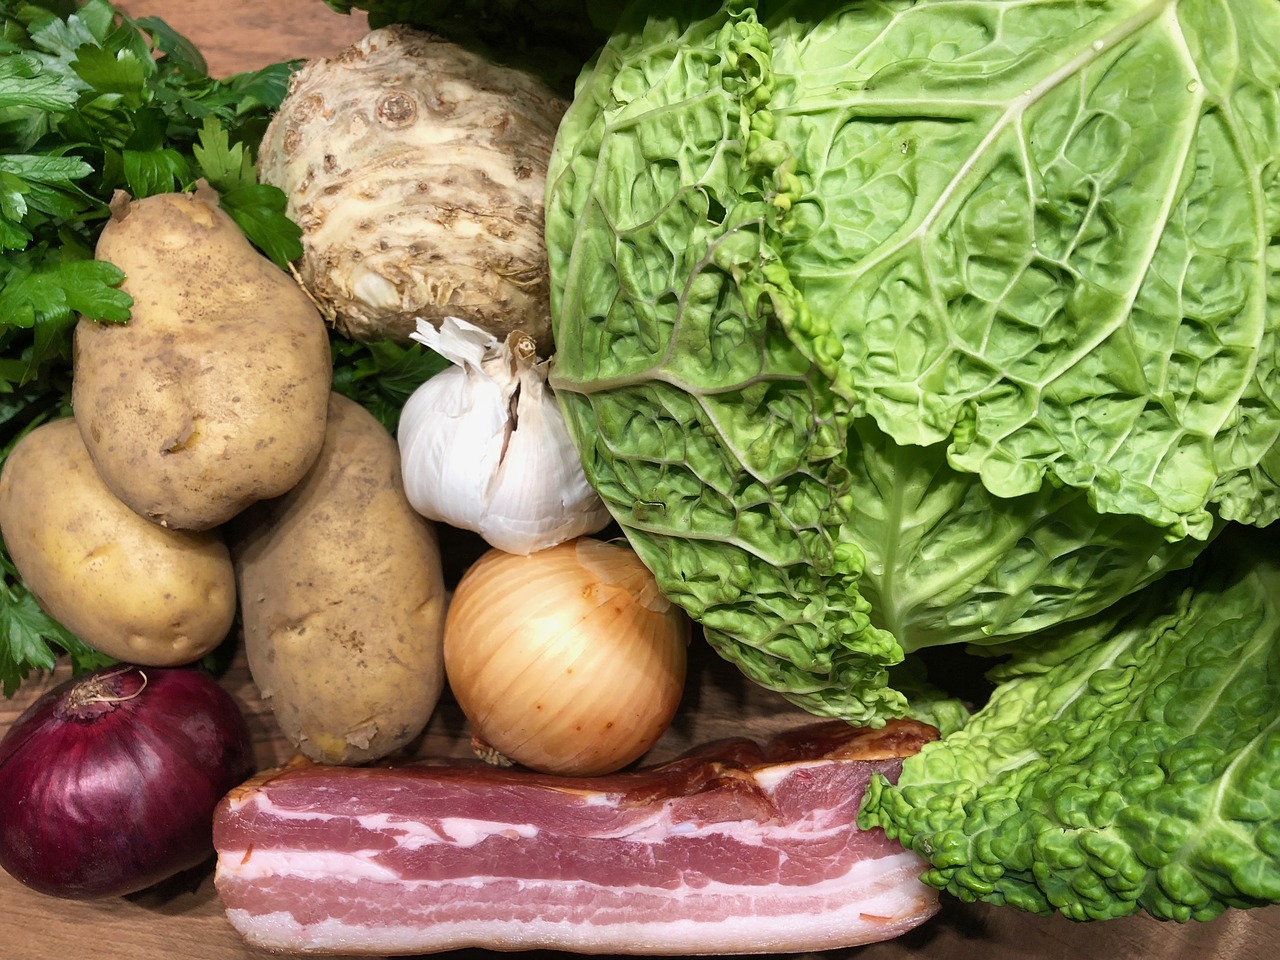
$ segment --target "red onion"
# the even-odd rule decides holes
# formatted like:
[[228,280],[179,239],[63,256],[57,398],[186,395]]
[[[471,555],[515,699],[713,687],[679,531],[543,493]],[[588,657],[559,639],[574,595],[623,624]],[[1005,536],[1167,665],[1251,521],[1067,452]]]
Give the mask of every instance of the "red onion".
[[22,883],[46,894],[77,899],[108,897],[137,891],[200,863],[212,853],[212,812],[222,796],[253,773],[253,761],[248,727],[234,700],[206,673],[197,669],[124,666],[109,667],[69,681],[42,696],[21,715],[0,743],[0,865]]

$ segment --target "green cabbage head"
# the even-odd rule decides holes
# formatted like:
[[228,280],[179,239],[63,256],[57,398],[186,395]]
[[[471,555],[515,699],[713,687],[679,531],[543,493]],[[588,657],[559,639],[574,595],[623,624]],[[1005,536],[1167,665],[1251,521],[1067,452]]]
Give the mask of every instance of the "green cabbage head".
[[638,2],[582,77],[557,142],[548,184],[547,229],[557,350],[552,380],[590,478],[667,594],[701,622],[712,645],[751,677],[811,711],[871,723],[906,709],[887,672],[912,649],[955,642],[997,643],[1098,612],[1173,568],[1186,566],[1228,520],[1263,525],[1280,515],[1280,9],[1276,0],[934,0],[884,2],[692,3]]

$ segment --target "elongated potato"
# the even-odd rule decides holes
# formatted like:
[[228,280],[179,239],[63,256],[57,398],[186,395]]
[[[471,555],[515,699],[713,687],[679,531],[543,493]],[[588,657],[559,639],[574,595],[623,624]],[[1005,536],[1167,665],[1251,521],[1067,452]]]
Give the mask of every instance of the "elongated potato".
[[17,571],[37,601],[55,619],[90,646],[118,659],[144,665],[173,666],[192,662],[215,648],[230,632],[236,609],[235,582],[230,555],[219,531],[194,532],[165,529],[141,517],[115,497],[99,477],[72,418],[45,423],[21,439],[9,455],[0,478],[0,528]]
[[133,202],[118,194],[96,250],[98,259],[112,262],[126,273],[124,287],[136,300],[128,325],[110,325],[82,319],[75,330],[73,412],[99,473],[115,495],[140,514],[162,525],[199,530],[222,524],[252,502],[280,495],[296,484],[314,461],[323,441],[331,368],[327,329],[316,308],[293,280],[253,248],[233,220],[219,209],[217,194],[204,185],[191,194],[164,194]]
[[424,729],[443,687],[442,643],[444,587],[435,528],[409,505],[402,486],[398,448],[385,428],[358,404],[334,393],[330,402],[326,440],[318,460],[300,484],[285,496],[250,507],[228,527],[240,593],[246,650],[252,676],[286,736],[308,757],[324,763],[355,764],[384,757],[407,744]]

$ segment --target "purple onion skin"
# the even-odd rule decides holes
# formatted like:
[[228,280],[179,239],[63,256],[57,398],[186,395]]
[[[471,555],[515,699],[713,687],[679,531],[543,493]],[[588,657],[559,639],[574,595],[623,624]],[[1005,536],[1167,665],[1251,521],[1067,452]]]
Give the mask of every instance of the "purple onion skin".
[[18,719],[0,743],[0,866],[22,883],[45,894],[72,899],[108,898],[138,891],[201,863],[212,854],[212,813],[222,796],[253,774],[254,764],[249,729],[235,701],[211,676],[199,669],[124,666],[108,667],[64,683],[35,701]]

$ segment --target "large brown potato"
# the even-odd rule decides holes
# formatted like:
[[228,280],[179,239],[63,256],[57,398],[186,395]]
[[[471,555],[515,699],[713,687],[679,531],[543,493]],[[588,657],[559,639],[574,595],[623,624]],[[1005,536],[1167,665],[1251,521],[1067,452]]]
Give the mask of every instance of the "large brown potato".
[[442,636],[445,592],[434,526],[413,510],[403,492],[398,449],[387,430],[361,406],[336,394],[331,399],[326,440],[316,464],[299,485],[284,497],[250,507],[228,527],[240,591],[246,651],[252,676],[285,734],[303,754],[319,762],[353,764],[381,758],[406,745],[424,729],[443,687]]
[[254,501],[278,496],[296,484],[314,461],[322,444],[331,370],[327,330],[317,310],[291,277],[254,250],[236,224],[218,208],[217,195],[204,185],[191,194],[164,194],[133,202],[119,195],[97,247],[97,258],[113,263],[126,273],[124,287],[135,299],[130,323],[118,326],[81,319],[75,334],[73,409],[87,447],[107,487],[135,511],[164,526],[200,530],[220,525]]
[[55,619],[89,645],[117,659],[145,665],[172,666],[193,662],[217,646],[229,633],[236,612],[235,581],[230,556],[219,531],[196,532],[165,529],[141,517],[116,498],[98,476],[73,419],[65,418],[37,427],[14,446],[0,475],[0,528],[17,571],[37,601]]

